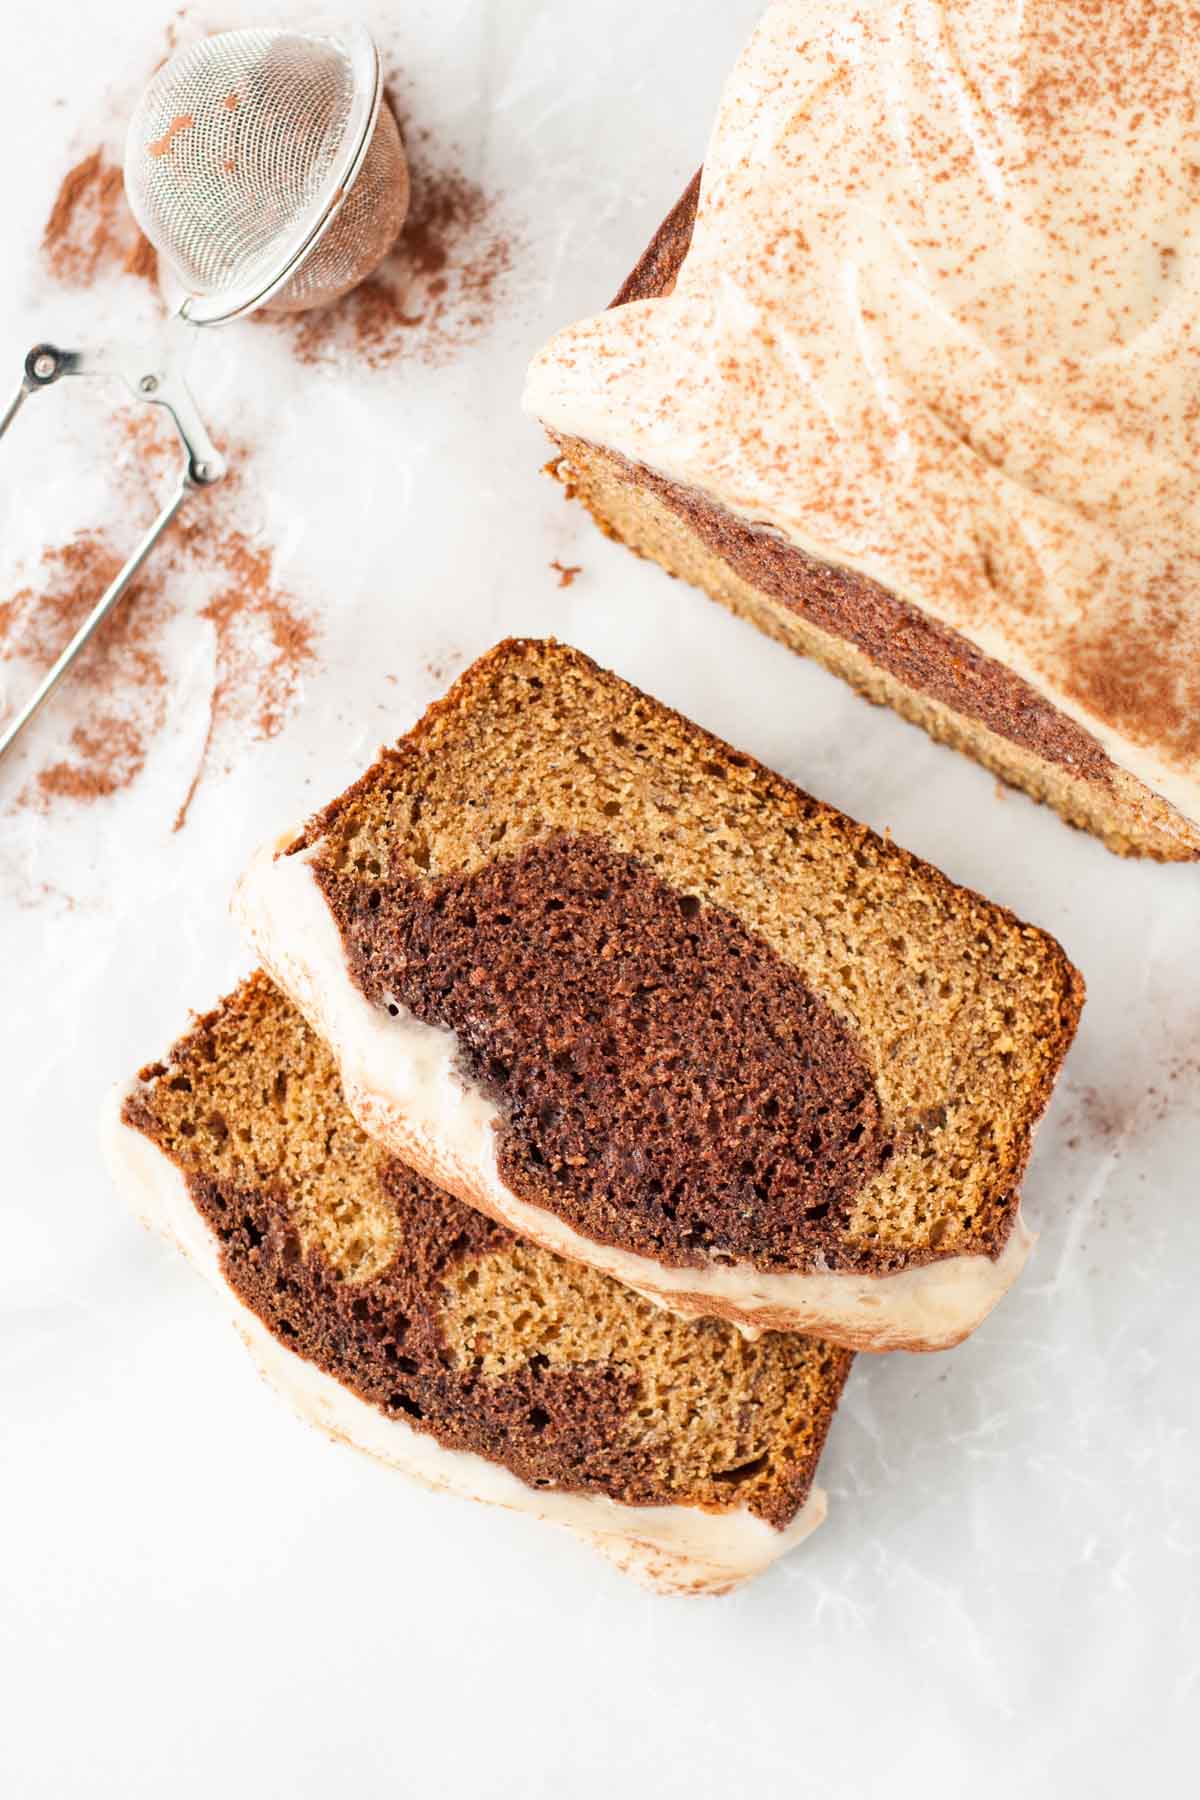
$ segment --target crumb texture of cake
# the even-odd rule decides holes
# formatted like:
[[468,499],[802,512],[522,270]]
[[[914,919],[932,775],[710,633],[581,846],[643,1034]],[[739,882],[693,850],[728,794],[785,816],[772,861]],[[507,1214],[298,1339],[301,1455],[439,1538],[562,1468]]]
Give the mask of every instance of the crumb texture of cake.
[[696,586],[798,654],[811,656],[874,703],[888,705],[936,739],[968,754],[994,774],[1056,810],[1067,822],[1097,835],[1114,853],[1188,862],[1200,856],[1200,829],[1111,759],[1089,735],[996,661],[866,578],[816,561],[775,535],[745,524],[700,495],[595,445],[559,438],[561,455],[551,467],[569,496],[584,503],[604,532]]
[[[339,1055],[349,1107],[393,1150],[485,1211],[682,1308],[800,1329],[805,1293],[822,1294],[821,1330],[860,1345],[955,1341],[1017,1273],[1028,1240],[1017,1229],[1020,1183],[1033,1131],[1077,1022],[1083,984],[1055,941],[816,801],[571,650],[549,642],[509,641],[474,666],[416,729],[279,855],[259,858],[236,902],[265,963]],[[949,1298],[950,1320],[899,1327],[887,1312],[922,1270],[992,1282],[990,1298]],[[471,1154],[457,1159],[448,1111],[465,1093],[479,1102]],[[854,1324],[827,1312],[839,1278]]]
[[[770,1527],[766,1544],[784,1548],[810,1502],[815,1466],[851,1359],[844,1349],[794,1335],[770,1334],[750,1343],[723,1322],[680,1320],[595,1271],[565,1262],[433,1187],[366,1137],[345,1107],[333,1058],[292,1004],[258,973],[176,1044],[167,1061],[145,1069],[123,1103],[123,1127],[146,1138],[185,1179],[189,1205],[217,1250],[221,1281],[290,1356],[309,1362],[388,1422],[435,1439],[441,1450],[496,1464],[528,1490],[528,1509],[538,1511],[547,1493],[594,1504],[565,1517],[580,1529],[654,1542],[654,1515],[697,1510],[718,1521]],[[737,1565],[717,1557],[701,1585],[732,1581]],[[669,1529],[656,1552],[675,1554]]]
[[874,1083],[855,1034],[790,964],[724,909],[679,893],[634,857],[616,852],[601,837],[563,833],[459,877],[367,885],[321,869],[322,885],[344,929],[354,978],[369,1000],[384,1007],[397,1000],[418,1018],[456,1031],[470,1075],[496,1092],[512,1125],[500,1149],[500,1174],[518,1192],[538,1191],[587,1236],[681,1264],[717,1249],[740,1260],[787,1267],[820,1251],[832,1267],[842,1255],[846,1219],[859,1191],[888,1156]]
[[887,0],[858,0],[836,21],[814,0],[773,0],[727,85],[703,169],[607,312],[560,332],[532,364],[525,401],[563,450],[561,474],[609,532],[1059,810],[1118,850],[1180,861],[1200,856],[1200,411],[1196,403],[1196,275],[1186,254],[1197,203],[1188,181],[1191,97],[1200,71],[1200,24],[1193,9],[1149,4],[1067,11],[1045,0],[1015,10],[998,0],[898,9]]

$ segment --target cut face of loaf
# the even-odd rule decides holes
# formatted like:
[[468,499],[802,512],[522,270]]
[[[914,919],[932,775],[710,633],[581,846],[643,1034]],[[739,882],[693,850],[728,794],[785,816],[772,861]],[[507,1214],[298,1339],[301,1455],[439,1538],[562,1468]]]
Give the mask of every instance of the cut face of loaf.
[[415,729],[304,831],[256,859],[234,902],[264,963],[334,1050],[351,1111],[387,1149],[462,1199],[558,1253],[591,1265],[679,1312],[722,1316],[745,1327],[808,1330],[860,1348],[943,1348],[970,1332],[1017,1275],[1030,1241],[1019,1220],[1019,1187],[1033,1132],[1077,1023],[1083,984],[1055,941],[818,802],[568,648],[550,642],[507,641],[473,667]]
[[721,1592],[768,1564],[820,1522],[825,1503],[812,1478],[851,1358],[844,1349],[776,1333],[749,1345],[727,1324],[679,1320],[590,1269],[565,1263],[435,1188],[364,1135],[345,1107],[333,1058],[288,1000],[258,973],[190,1031],[163,1062],[144,1069],[108,1118],[106,1140],[114,1174],[138,1211],[180,1243],[215,1283],[268,1376],[317,1424],[428,1482],[566,1524],[651,1584],[672,1592]]

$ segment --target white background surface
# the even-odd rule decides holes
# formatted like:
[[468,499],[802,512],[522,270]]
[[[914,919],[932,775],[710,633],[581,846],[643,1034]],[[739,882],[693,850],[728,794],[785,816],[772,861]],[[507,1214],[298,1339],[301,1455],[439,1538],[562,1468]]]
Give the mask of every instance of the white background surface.
[[[319,658],[283,731],[203,781],[184,831],[171,832],[204,732],[213,668],[211,629],[183,599],[172,633],[168,720],[138,781],[106,803],[31,811],[18,795],[83,715],[69,694],[0,776],[5,1249],[0,1265],[0,1792],[30,1796],[611,1795],[995,1796],[1191,1792],[1200,1691],[1200,1440],[1197,1435],[1200,1093],[1200,871],[1121,864],[1091,841],[610,544],[537,473],[545,444],[517,409],[524,361],[552,328],[606,301],[700,158],[720,82],[756,12],[755,0],[699,7],[674,0],[412,0],[365,13],[404,80],[402,107],[493,194],[518,241],[505,300],[490,328],[439,369],[405,357],[381,371],[296,365],[279,334],[246,324],[204,341],[198,378],[210,422],[254,446],[244,486],[281,580],[320,621]],[[970,1343],[944,1358],[859,1359],[823,1465],[831,1521],[798,1555],[734,1598],[686,1603],[647,1596],[567,1538],[532,1522],[428,1495],[297,1424],[262,1384],[199,1279],[127,1218],[97,1163],[94,1123],[105,1087],[155,1055],[248,966],[224,911],[230,884],[256,842],[335,792],[472,658],[509,630],[558,633],[795,779],[1057,933],[1089,979],[1090,1005],[1028,1174],[1027,1214],[1043,1236],[1022,1284]],[[142,0],[55,17],[33,0],[9,0],[0,155],[5,213],[0,355],[12,378],[35,337],[98,337],[150,316],[144,290],[122,278],[82,298],[40,272],[37,239],[63,171],[119,119],[161,52],[168,13]],[[102,397],[61,390],[36,402],[3,450],[0,519],[4,594],[70,529],[109,507]],[[234,1],[182,30],[269,17]],[[568,593],[547,566],[553,557],[584,568]]]

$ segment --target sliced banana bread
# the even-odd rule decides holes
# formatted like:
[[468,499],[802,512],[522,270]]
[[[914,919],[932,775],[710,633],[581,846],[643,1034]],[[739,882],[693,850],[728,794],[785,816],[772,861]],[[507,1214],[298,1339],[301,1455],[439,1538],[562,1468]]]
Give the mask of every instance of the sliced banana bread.
[[551,642],[507,641],[473,666],[416,728],[308,826],[257,857],[234,902],[265,965],[334,1049],[351,1111],[386,1148],[451,1192],[556,1252],[589,1264],[680,1311],[722,1316],[748,1327],[808,1330],[860,1348],[944,1348],[972,1330],[1018,1273],[1031,1240],[1019,1220],[1019,1187],[1035,1126],[1077,1024],[1083,984],[1056,941],[822,804],[570,649]]
[[333,1057],[286,998],[261,973],[253,976],[134,1083],[111,1107],[106,1136],[113,1172],[136,1206],[195,1258],[226,1298],[264,1372],[317,1424],[431,1484],[533,1513],[579,1532],[631,1573],[667,1592],[720,1592],[758,1571],[816,1527],[825,1508],[812,1476],[852,1357],[843,1349],[790,1334],[771,1333],[752,1345],[720,1321],[682,1321],[592,1270],[565,1262],[438,1190],[367,1137],[346,1110]]

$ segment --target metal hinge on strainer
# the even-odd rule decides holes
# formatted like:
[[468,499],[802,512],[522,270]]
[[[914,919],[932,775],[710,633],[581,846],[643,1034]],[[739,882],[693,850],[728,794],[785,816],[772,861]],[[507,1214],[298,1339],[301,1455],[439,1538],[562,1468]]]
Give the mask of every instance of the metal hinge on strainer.
[[191,493],[218,482],[227,467],[199,416],[182,369],[191,328],[215,326],[257,310],[300,311],[334,300],[365,278],[385,256],[403,224],[408,198],[407,165],[397,125],[383,98],[378,52],[365,27],[352,24],[304,29],[250,28],[209,37],[180,51],[161,69],[143,95],[129,126],[124,163],[125,191],[138,224],[159,255],[160,280],[172,314],[160,344],[90,351],[40,344],[28,353],[20,386],[0,420],[2,437],[27,398],[68,375],[121,378],[136,400],[166,408],[186,453],[176,488],[127,561],[21,710],[0,733],[0,755],[16,739],[125,591],[160,537]]

